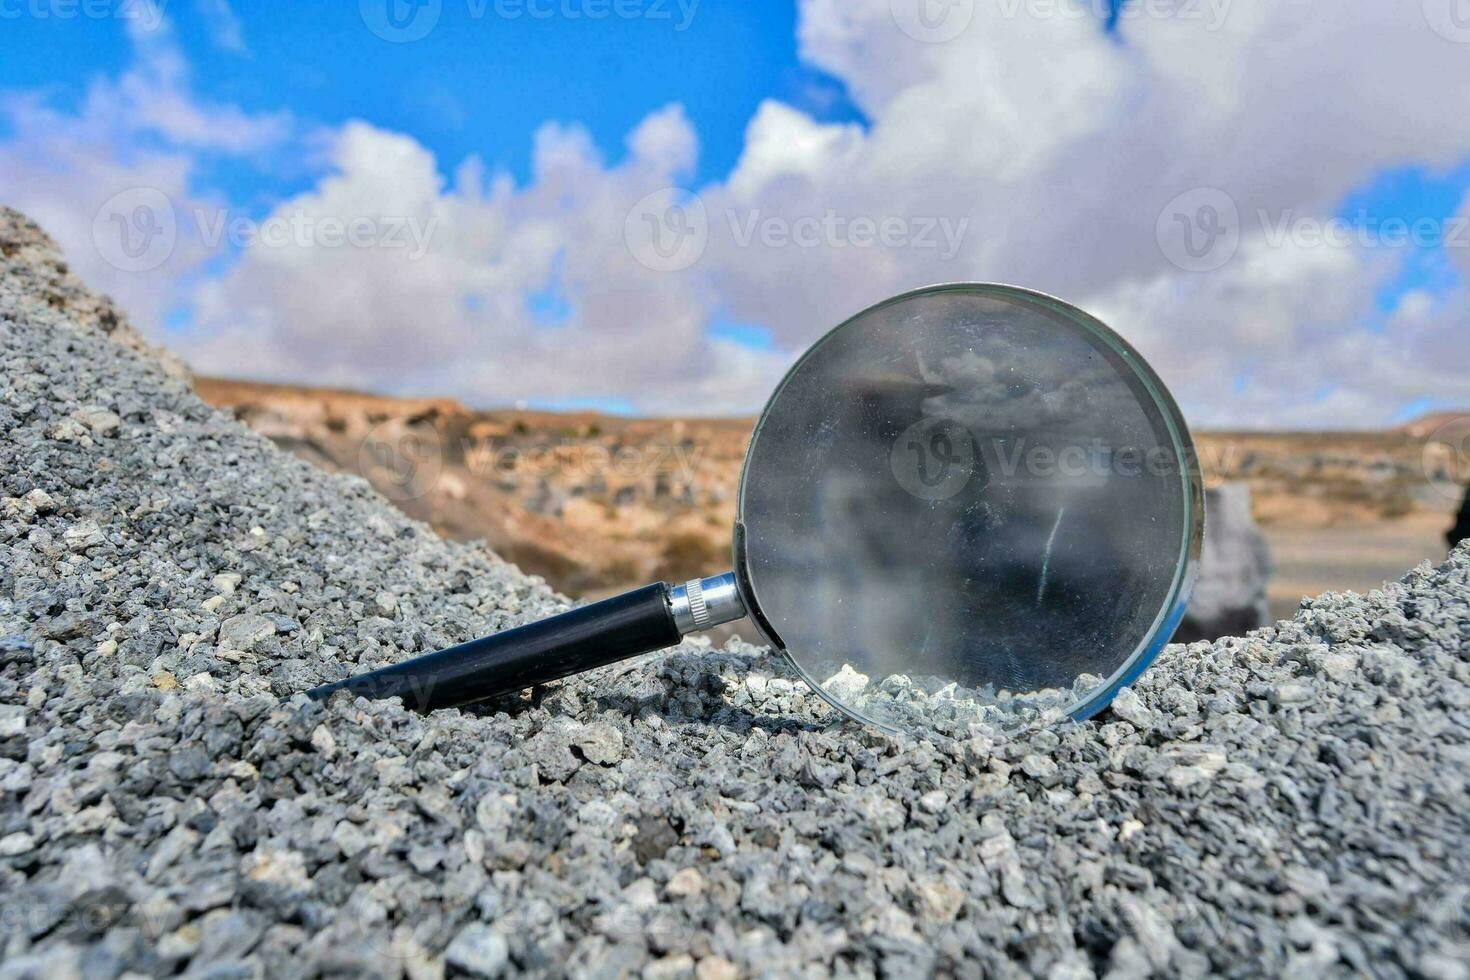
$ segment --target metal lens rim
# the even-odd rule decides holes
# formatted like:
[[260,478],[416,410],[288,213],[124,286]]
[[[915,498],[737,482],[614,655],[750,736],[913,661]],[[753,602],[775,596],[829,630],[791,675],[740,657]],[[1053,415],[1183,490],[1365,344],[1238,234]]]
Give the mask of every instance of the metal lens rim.
[[759,633],[771,647],[780,651],[791,666],[813,691],[844,715],[892,733],[930,736],[933,732],[915,732],[869,716],[831,696],[769,630],[746,559],[748,527],[745,504],[755,446],[782,393],[806,363],[825,343],[850,325],[885,308],[920,297],[948,293],[963,293],[1018,299],[1055,311],[1112,349],[1135,374],[1159,410],[1175,450],[1179,471],[1184,520],[1175,575],[1167,597],[1143,639],[1110,677],[1063,711],[1072,721],[1084,721],[1107,706],[1120,689],[1136,680],[1159,655],[1182,619],[1198,574],[1205,522],[1203,481],[1194,442],[1178,405],[1155,371],[1123,337],[1095,316],[1055,296],[1024,287],[1000,283],[954,282],[928,285],[898,294],[851,315],[812,344],[784,375],[763,408],[751,436],[741,472],[737,495],[736,532],[732,558],[744,600]]

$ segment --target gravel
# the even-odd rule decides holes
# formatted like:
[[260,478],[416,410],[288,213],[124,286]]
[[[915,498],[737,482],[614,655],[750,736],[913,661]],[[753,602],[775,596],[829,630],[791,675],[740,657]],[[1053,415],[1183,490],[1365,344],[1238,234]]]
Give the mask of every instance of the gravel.
[[0,978],[186,974],[203,977],[571,975],[724,978],[746,975],[1245,976],[1249,975],[1470,977],[1470,550],[1369,595],[1330,595],[1306,602],[1293,620],[1245,637],[1169,648],[1109,717],[1026,734],[933,742],[893,737],[841,721],[766,651],[735,642],[721,651],[697,642],[476,710],[421,714],[341,693],[318,705],[296,691],[558,610],[565,600],[481,548],[447,543],[400,515],[359,480],[312,470],[194,398],[176,363],[143,344],[111,305],[77,284],[39,230],[14,212],[0,212],[0,424],[6,456],[0,484]]

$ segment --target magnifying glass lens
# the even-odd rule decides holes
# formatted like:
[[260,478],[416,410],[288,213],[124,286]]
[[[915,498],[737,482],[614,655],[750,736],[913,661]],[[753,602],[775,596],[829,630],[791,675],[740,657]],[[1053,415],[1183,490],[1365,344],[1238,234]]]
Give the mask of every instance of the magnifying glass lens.
[[1136,353],[1099,321],[1058,300],[1006,286],[958,286],[919,291],[870,309],[827,335],[790,371],[758,422],[742,477],[739,528],[746,585],[764,627],[810,683],[842,709],[888,728],[956,735],[1092,713],[1148,663],[1177,624],[1195,568],[1202,525],[1199,479],[1187,430],[1165,389]]

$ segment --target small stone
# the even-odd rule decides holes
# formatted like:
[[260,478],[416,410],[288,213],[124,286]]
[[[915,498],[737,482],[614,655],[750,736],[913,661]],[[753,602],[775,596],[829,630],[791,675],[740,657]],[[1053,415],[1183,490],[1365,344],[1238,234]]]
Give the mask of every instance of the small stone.
[[943,811],[948,803],[948,796],[943,790],[934,790],[922,795],[917,802],[918,808],[922,811],[929,814],[937,814]]
[[365,832],[355,824],[347,820],[343,820],[338,822],[332,833],[331,838],[346,857],[351,858],[362,852],[370,845],[371,841]]
[[396,596],[388,592],[379,592],[375,597],[374,601],[377,608],[383,615],[391,617],[396,610],[398,604]]
[[46,514],[57,510],[57,503],[44,489],[34,488],[25,494],[23,499],[34,509],[37,514]]
[[310,887],[303,855],[292,850],[258,849],[243,859],[241,870],[246,877],[252,880],[285,886],[294,891],[304,892]]
[[72,413],[72,418],[77,422],[87,427],[93,433],[100,436],[110,435],[116,432],[121,424],[121,418],[111,411],[101,406],[90,405],[79,408]]
[[1047,786],[1053,785],[1059,781],[1060,777],[1059,768],[1056,762],[1048,756],[1033,753],[1025,756],[1021,762],[1021,769],[1030,777]]
[[841,701],[850,701],[856,699],[867,687],[870,681],[869,676],[858,672],[849,665],[845,664],[838,672],[827,679],[822,685],[823,689],[829,694]]
[[158,940],[158,953],[164,960],[181,960],[192,957],[199,950],[201,938],[201,929],[199,925],[191,922],[180,926]]
[[1321,657],[1319,668],[1323,674],[1336,681],[1344,681],[1351,677],[1358,669],[1358,657],[1351,653],[1333,651]]
[[537,733],[523,743],[524,756],[536,765],[541,776],[555,782],[566,782],[581,764],[581,760],[571,751],[571,742],[565,731],[548,728]]
[[507,967],[509,956],[508,943],[502,936],[483,923],[472,923],[461,930],[445,950],[444,957],[447,963],[475,977],[492,978],[501,976]]
[[0,839],[0,857],[12,857],[28,853],[34,850],[36,846],[35,840],[31,834],[24,832],[14,832]]
[[226,601],[224,595],[215,595],[204,600],[201,604],[202,608],[212,613],[218,610],[221,605]]
[[219,627],[219,647],[224,648],[245,651],[253,650],[258,643],[273,636],[276,632],[276,625],[267,617],[256,614],[243,614],[226,619]]
[[216,682],[212,675],[207,672],[202,672],[188,677],[184,686],[187,691],[198,694],[212,694],[216,689]]
[[45,429],[45,435],[52,440],[66,442],[78,442],[87,437],[87,428],[73,418],[66,418],[53,423]]
[[1111,704],[1111,709],[1114,715],[1140,729],[1146,729],[1150,727],[1152,720],[1152,713],[1144,704],[1136,692],[1131,688],[1126,687],[1118,692]]
[[601,765],[612,765],[623,759],[624,741],[621,732],[613,725],[603,722],[596,722],[585,726],[576,735],[573,742],[587,761]]
[[653,881],[646,877],[641,877],[628,885],[622,892],[623,900],[631,907],[637,909],[647,909],[652,908],[658,904],[657,894]]
[[1310,702],[1314,699],[1315,693],[1312,685],[1307,682],[1289,682],[1274,686],[1269,693],[1269,699],[1272,704],[1278,707],[1292,707],[1302,705]]
[[63,539],[70,550],[77,552],[81,552],[91,547],[106,544],[106,539],[96,521],[89,519],[84,519],[75,523],[63,533]]
[[644,968],[642,975],[643,980],[683,980],[694,975],[695,969],[695,961],[689,953],[674,953],[654,961]]
[[665,887],[665,893],[673,897],[684,898],[699,896],[704,891],[704,879],[702,875],[697,869],[691,867],[682,869],[671,876]]
[[1226,765],[1228,757],[1224,750],[1212,745],[1196,744],[1187,744],[1170,749],[1167,754],[1177,763],[1165,772],[1165,780],[1176,789],[1181,789],[1211,780]]
[[155,687],[161,690],[171,690],[176,689],[179,685],[176,677],[172,672],[164,670],[156,673],[152,676],[152,682]]
[[720,956],[707,956],[700,960],[696,969],[696,980],[738,980],[739,972],[735,964]]
[[25,706],[14,704],[0,704],[0,738],[10,737],[23,733],[27,726],[26,716],[27,712]]
[[110,638],[100,642],[95,649],[98,654],[105,656],[109,656],[113,655],[117,652],[118,646],[116,641]]
[[311,738],[311,743],[324,758],[331,759],[336,755],[336,740],[330,730],[323,725],[318,725],[313,731]]
[[964,903],[964,893],[942,878],[933,877],[921,880],[915,884],[914,891],[918,913],[926,923],[935,924],[949,923],[955,919]]
[[233,595],[243,578],[239,573],[220,573],[212,577],[211,583],[218,593],[224,596]]

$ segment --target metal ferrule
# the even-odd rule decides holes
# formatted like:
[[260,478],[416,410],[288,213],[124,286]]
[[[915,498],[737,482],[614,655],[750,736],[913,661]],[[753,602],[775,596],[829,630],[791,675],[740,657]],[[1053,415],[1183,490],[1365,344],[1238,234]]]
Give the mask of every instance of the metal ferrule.
[[692,580],[672,587],[669,592],[670,607],[676,624],[682,634],[704,631],[718,625],[740,619],[746,615],[746,608],[740,596],[734,572],[727,572],[716,576]]

